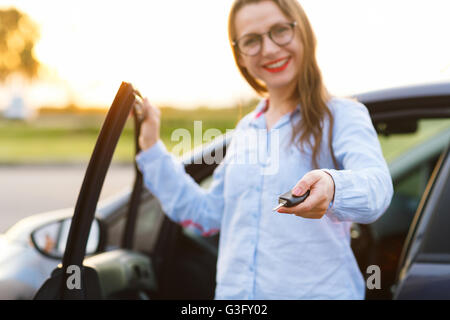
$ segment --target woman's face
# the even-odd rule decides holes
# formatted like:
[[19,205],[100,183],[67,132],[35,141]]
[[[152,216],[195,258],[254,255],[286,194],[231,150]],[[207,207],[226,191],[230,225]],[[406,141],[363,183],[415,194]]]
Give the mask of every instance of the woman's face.
[[[298,32],[294,30],[294,37],[292,41],[286,45],[280,46],[273,42],[267,35],[263,36],[262,46],[260,52],[253,56],[243,55],[240,52],[238,62],[240,66],[246,68],[250,75],[264,82],[268,88],[269,92],[275,89],[289,88],[296,84],[299,74],[299,68],[303,51],[303,46]],[[290,23],[294,21],[286,17],[276,4],[271,1],[264,1],[257,3],[249,4],[240,9],[236,15],[235,21],[236,39],[240,39],[244,36],[252,33],[261,34],[267,33],[273,26],[282,23]]]

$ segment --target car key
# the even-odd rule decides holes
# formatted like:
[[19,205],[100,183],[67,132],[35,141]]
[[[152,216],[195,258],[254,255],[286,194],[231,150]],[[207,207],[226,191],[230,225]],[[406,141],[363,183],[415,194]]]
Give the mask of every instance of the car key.
[[298,204],[303,202],[309,195],[310,194],[310,190],[309,190],[301,196],[297,196],[293,195],[292,194],[291,190],[279,196],[279,205],[274,208],[273,211],[277,210],[281,207],[292,207],[298,205]]

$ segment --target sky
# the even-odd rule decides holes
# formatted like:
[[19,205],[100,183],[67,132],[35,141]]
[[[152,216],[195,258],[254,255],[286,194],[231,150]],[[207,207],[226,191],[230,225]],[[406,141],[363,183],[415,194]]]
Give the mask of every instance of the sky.
[[[14,94],[23,94],[30,105],[62,105],[71,102],[84,106],[109,107],[122,81],[132,82],[141,92],[156,104],[189,108],[201,105],[215,107],[228,106],[255,96],[236,68],[228,42],[227,19],[232,0],[175,0],[153,1],[131,0],[124,1],[48,0],[0,0],[0,8],[14,6],[25,13],[39,25],[41,37],[36,47],[36,56],[46,68],[42,80],[31,85],[13,79],[0,89],[0,103],[6,101]],[[301,0],[318,39],[317,58],[327,87],[334,95],[346,95],[395,86],[450,80],[450,18],[450,0],[376,0]]]

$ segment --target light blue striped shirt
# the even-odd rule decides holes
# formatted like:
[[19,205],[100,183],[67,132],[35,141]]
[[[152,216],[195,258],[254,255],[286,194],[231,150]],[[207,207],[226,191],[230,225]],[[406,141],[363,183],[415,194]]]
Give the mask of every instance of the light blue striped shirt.
[[241,120],[234,131],[224,159],[214,172],[212,184],[208,190],[203,189],[185,172],[182,163],[169,153],[161,141],[137,156],[137,163],[144,176],[145,185],[160,201],[164,211],[171,219],[184,225],[194,225],[205,235],[220,231],[219,251],[217,267],[215,299],[364,299],[365,284],[350,246],[350,228],[352,222],[371,223],[381,216],[390,203],[393,192],[392,181],[367,109],[363,104],[347,99],[333,98],[328,104],[335,119],[332,146],[340,167],[335,169],[328,147],[328,121],[324,121],[322,145],[319,160],[319,167],[331,174],[335,183],[335,194],[333,203],[321,220],[307,219],[271,211],[277,205],[279,195],[293,188],[304,175],[311,170],[311,150],[307,148],[302,152],[295,146],[289,145],[293,122],[301,121],[300,105],[290,114],[285,115],[267,132],[264,112],[265,100],[261,101],[255,109]]

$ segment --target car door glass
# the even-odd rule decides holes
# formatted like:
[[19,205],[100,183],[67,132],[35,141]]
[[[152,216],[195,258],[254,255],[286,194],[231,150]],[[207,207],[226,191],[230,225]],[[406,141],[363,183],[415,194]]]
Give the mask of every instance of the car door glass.
[[379,136],[379,140],[382,148],[383,154],[388,163],[399,157],[419,144],[429,140],[442,134],[448,136],[450,129],[450,119],[423,119],[418,121],[418,128],[416,132],[407,134],[392,134],[388,136]]
[[158,199],[152,196],[146,196],[141,202],[139,209],[135,227],[134,242],[133,249],[145,253],[152,254],[156,244],[164,217],[164,213]]
[[[133,249],[141,252],[152,253],[157,239],[159,235],[160,227],[164,217],[164,213],[158,199],[153,196],[145,189],[144,190],[141,199],[141,201],[137,215],[133,243]],[[106,246],[109,250],[121,247],[125,230],[128,212],[128,205],[126,205],[115,213],[115,217],[108,222],[108,226]]]
[[[373,229],[376,237],[380,238],[393,235],[406,235],[429,179],[439,157],[446,145],[447,137],[450,137],[450,119],[428,120],[419,120],[418,127],[418,131],[412,134],[394,134],[387,137],[380,137],[380,142],[385,156],[390,165],[394,186],[394,194],[390,205],[386,212],[373,225]],[[418,152],[414,153],[413,150],[419,147],[423,148]],[[433,142],[435,146],[429,147]]]
[[123,208],[117,212],[114,219],[108,223],[107,229],[108,228],[107,232],[106,249],[111,250],[116,249],[121,247],[123,235],[125,230],[126,220],[127,215],[126,208]]
[[408,216],[410,221],[414,215],[431,174],[432,171],[437,161],[438,157],[436,156],[431,159],[420,164],[412,169],[400,179],[395,182],[394,189],[395,190],[391,208],[391,210],[401,210],[403,214]]

